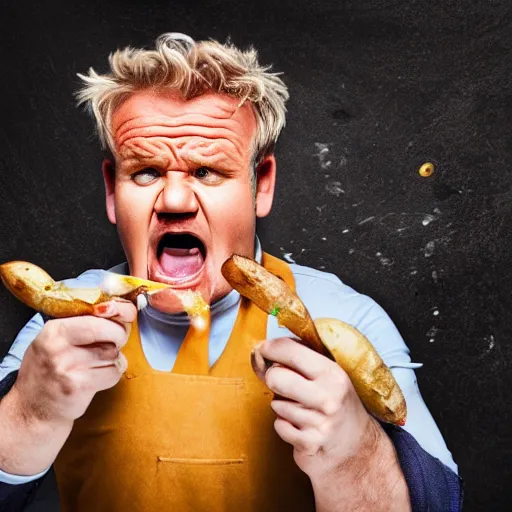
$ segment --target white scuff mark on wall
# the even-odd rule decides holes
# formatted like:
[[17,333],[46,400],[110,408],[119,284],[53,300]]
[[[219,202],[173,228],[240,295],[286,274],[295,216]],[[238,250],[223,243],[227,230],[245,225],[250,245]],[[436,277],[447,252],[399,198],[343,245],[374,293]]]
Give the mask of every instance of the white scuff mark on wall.
[[329,158],[329,154],[331,143],[325,143],[315,142],[315,146],[318,152],[312,155],[318,157],[320,166],[323,169],[328,169],[332,165],[332,161]]
[[363,221],[358,222],[358,225],[362,225],[372,221],[375,217],[376,216],[371,216],[367,218],[362,220]]
[[429,342],[432,343],[435,341],[435,336],[437,335],[438,331],[438,329],[434,326],[432,326],[426,334],[429,338]]
[[455,230],[454,230],[450,232],[445,236],[433,239],[434,240],[429,241],[423,249],[425,258],[426,257],[431,257],[434,252],[435,247],[437,244],[446,245],[451,241],[451,235],[452,235],[457,231]]
[[432,312],[433,316],[438,316],[440,312],[439,311],[438,309],[434,309],[433,314]]
[[415,269],[411,271],[410,274],[411,275],[415,275],[419,272]]
[[284,252],[283,257],[288,263],[296,263],[296,261],[291,257],[292,255],[292,253],[285,253]]
[[348,233],[350,230],[349,229],[345,229],[341,232],[344,234]]
[[[295,264],[296,262],[292,256],[293,256],[293,253],[291,252],[284,252],[284,248],[283,247],[279,248],[283,251],[283,257],[288,263],[292,263]],[[302,255],[305,251],[305,250],[303,247],[300,252],[296,257],[295,255],[296,258]]]
[[488,337],[487,335],[484,339],[488,343],[488,347],[485,352],[486,353],[488,353],[494,349],[496,342],[495,344],[495,339],[493,335],[491,333]]
[[381,252],[378,252],[375,254],[378,259],[383,266],[389,266],[393,265],[394,261],[390,259],[383,256]]
[[426,214],[423,219],[422,221],[422,225],[425,226],[426,226],[431,223],[431,222],[435,220],[435,218],[434,216],[430,214]]
[[429,241],[426,245],[424,249],[424,256],[426,257],[430,257],[433,255],[435,247],[435,242],[433,241]]
[[385,228],[390,231],[398,233],[401,235],[406,231],[415,228],[416,224],[420,222],[423,226],[427,226],[438,219],[441,212],[438,208],[434,208],[432,213],[427,213],[393,212],[389,212],[377,219],[378,223]]
[[355,251],[355,249],[351,248],[350,250],[349,248],[348,254],[353,254]]
[[422,225],[425,226],[429,225],[432,222],[436,220],[441,213],[440,209],[436,207],[436,208],[433,209],[433,214],[425,214],[422,221]]
[[320,238],[324,241],[325,241],[328,239],[325,237]]
[[337,196],[335,197],[339,197],[341,194],[345,194],[345,189],[344,191],[341,187],[341,182],[337,181],[333,181],[328,183],[325,185],[325,190],[331,194]]

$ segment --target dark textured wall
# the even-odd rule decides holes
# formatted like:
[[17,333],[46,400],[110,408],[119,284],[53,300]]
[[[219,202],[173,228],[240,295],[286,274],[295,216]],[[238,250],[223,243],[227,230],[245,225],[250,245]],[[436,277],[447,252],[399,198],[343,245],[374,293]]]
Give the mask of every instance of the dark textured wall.
[[[77,84],[75,73],[92,66],[105,70],[106,55],[118,46],[150,44],[161,31],[182,31],[198,39],[212,37],[225,40],[228,35],[239,45],[255,44],[265,60],[282,72],[291,92],[288,123],[277,150],[279,169],[277,197],[272,216],[260,225],[260,234],[268,251],[337,274],[349,284],[379,301],[393,318],[410,347],[413,360],[425,363],[417,373],[421,390],[466,480],[466,510],[509,510],[511,502],[512,459],[510,390],[511,386],[511,236],[508,227],[512,200],[511,147],[511,3],[506,0],[469,1],[453,0],[290,1],[210,2],[208,7],[196,1],[152,2],[149,6],[127,1],[120,3],[54,1],[45,5],[4,0],[0,7],[1,117],[0,130],[0,261],[24,259],[38,263],[57,278],[75,275],[87,268],[112,266],[123,258],[114,228],[106,221],[99,164],[101,159],[88,118],[74,108],[72,93]],[[0,353],[4,354],[30,312],[0,288]],[[32,510],[57,510],[51,485],[46,485]],[[437,167],[431,178],[421,178],[417,168],[427,160]]]

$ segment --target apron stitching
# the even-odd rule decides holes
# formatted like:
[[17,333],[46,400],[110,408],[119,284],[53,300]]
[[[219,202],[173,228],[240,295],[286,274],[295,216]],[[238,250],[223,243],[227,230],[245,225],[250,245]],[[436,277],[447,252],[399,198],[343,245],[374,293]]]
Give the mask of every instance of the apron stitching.
[[213,459],[190,458],[170,457],[158,456],[157,458],[158,462],[173,463],[182,464],[205,465],[223,465],[242,464],[246,462],[245,457],[239,458],[227,459],[211,458]]

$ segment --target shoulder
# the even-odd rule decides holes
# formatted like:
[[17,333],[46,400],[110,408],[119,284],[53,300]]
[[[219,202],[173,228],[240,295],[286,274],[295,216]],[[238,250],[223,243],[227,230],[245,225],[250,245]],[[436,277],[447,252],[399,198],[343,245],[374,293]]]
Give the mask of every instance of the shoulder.
[[386,315],[383,309],[370,297],[357,291],[344,283],[339,277],[334,274],[322,271],[309,267],[293,264],[290,267],[294,276],[297,293],[314,317],[325,316],[338,318],[356,327],[363,323],[365,318]]
[[290,267],[294,276],[297,293],[310,312],[313,318],[327,317],[339,319],[353,326],[365,335],[389,364],[393,364],[394,360],[404,362],[408,359],[408,350],[399,332],[387,313],[375,300],[345,284],[339,277],[334,274],[301,265],[291,264]]

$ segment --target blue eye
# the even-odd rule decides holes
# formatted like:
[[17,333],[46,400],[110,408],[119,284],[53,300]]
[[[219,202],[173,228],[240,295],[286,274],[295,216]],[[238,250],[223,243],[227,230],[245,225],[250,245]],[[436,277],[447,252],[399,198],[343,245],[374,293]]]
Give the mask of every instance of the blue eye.
[[137,185],[147,185],[153,182],[160,177],[160,173],[154,169],[148,168],[137,172],[132,175],[131,178]]

